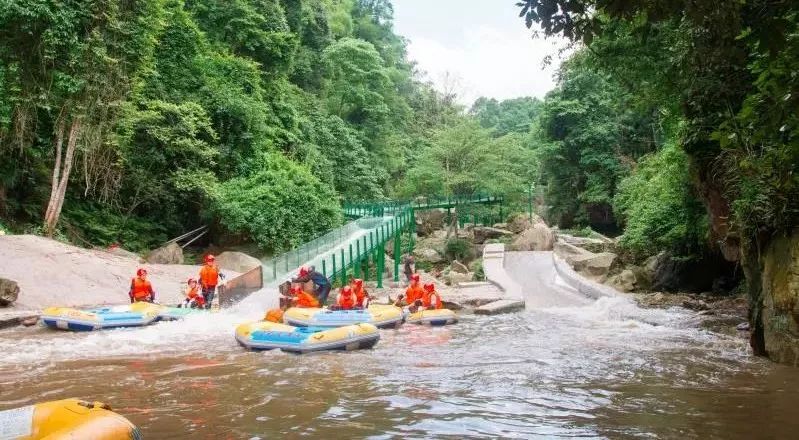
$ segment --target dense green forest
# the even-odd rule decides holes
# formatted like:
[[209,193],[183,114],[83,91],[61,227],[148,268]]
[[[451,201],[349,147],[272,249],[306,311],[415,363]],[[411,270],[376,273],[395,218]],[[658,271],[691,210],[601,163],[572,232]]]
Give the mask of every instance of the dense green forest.
[[[136,0],[125,2],[90,0],[64,2],[11,0],[0,8],[0,220],[15,231],[53,234],[83,244],[118,243],[135,250],[151,247],[198,225],[213,225],[213,240],[231,243],[253,241],[268,250],[281,251],[341,223],[341,199],[376,199],[430,192],[512,191],[535,168],[523,165],[529,151],[512,137],[527,131],[524,123],[482,120],[479,124],[450,97],[435,91],[406,57],[404,40],[392,31],[392,6],[388,0]],[[478,176],[495,169],[501,171],[500,179],[489,181]],[[505,169],[509,160],[522,170]]]
[[618,2],[602,0],[524,0],[516,3],[527,26],[546,35],[559,35],[571,41],[576,50],[560,71],[559,86],[546,98],[540,121],[541,163],[551,217],[563,224],[609,222],[623,227],[622,246],[641,256],[664,250],[690,258],[709,251],[742,268],[750,298],[753,347],[758,354],[767,353],[777,359],[794,359],[799,340],[799,301],[794,280],[799,218],[799,29],[799,3],[775,0],[748,0],[735,2],[668,0]]
[[58,4],[43,1],[9,1],[0,14],[0,218],[11,229],[54,234],[95,244],[120,243],[134,249],[146,248],[197,225],[212,224],[217,241],[254,241],[268,250],[283,250],[341,223],[341,199],[407,198],[425,194],[455,194],[479,191],[501,192],[520,202],[535,183],[550,222],[566,228],[588,227],[621,235],[622,247],[637,259],[665,250],[684,258],[717,251],[737,261],[742,238],[789,230],[797,221],[797,97],[791,92],[797,80],[797,11],[782,2],[749,2],[721,8],[713,2],[631,2],[624,6],[602,2],[523,1],[518,4],[529,27],[539,23],[546,34],[560,34],[573,41],[573,52],[558,70],[557,87],[544,98],[478,99],[469,110],[460,107],[455,97],[435,91],[405,54],[405,41],[393,32],[391,3],[386,0],[138,0],[124,3],[88,0]]

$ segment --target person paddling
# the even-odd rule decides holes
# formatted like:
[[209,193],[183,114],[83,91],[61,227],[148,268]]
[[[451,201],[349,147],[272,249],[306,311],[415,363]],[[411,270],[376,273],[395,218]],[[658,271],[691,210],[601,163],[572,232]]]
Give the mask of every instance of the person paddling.
[[147,272],[144,268],[139,268],[136,273],[136,277],[132,279],[129,292],[129,295],[131,303],[138,302],[147,302],[154,303],[156,295],[149,280],[147,280]]
[[356,297],[356,306],[360,308],[368,308],[371,297],[368,293],[364,287],[364,283],[362,279],[354,279],[352,285],[352,289]]
[[420,280],[420,276],[417,272],[411,275],[411,281],[410,285],[406,290],[404,297],[406,304],[410,306],[414,304],[417,300],[421,300],[424,294],[424,291],[421,285]]
[[210,254],[205,257],[205,264],[201,269],[199,273],[200,284],[202,289],[202,294],[205,304],[205,308],[209,309],[211,306],[216,293],[216,290],[220,280],[224,280],[224,276],[220,271],[216,264],[214,255]]
[[443,304],[439,294],[437,292],[434,283],[428,283],[423,286],[424,293],[421,300],[421,310],[426,310],[441,309],[443,306]]
[[296,307],[305,308],[316,308],[320,307],[320,303],[313,295],[309,293],[304,291],[300,285],[296,285],[291,288],[291,293]]
[[318,300],[321,305],[325,305],[332,286],[330,282],[325,275],[316,271],[313,266],[304,266],[299,269],[298,277],[292,280],[292,283],[300,283],[304,284],[311,280],[314,284]]
[[356,307],[357,302],[357,298],[351,286],[347,285],[340,290],[338,296],[336,305],[339,310],[351,310]]

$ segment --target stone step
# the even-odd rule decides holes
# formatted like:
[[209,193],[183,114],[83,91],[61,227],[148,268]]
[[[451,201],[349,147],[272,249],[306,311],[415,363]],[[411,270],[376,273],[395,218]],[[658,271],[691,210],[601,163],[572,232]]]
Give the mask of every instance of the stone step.
[[483,281],[471,281],[469,282],[461,282],[457,284],[457,288],[458,287],[462,289],[477,288],[482,288],[489,287],[493,286],[493,284],[489,282]]
[[0,329],[4,329],[14,327],[21,325],[32,325],[38,322],[39,315],[36,312],[24,311],[22,312],[0,312]]
[[492,315],[515,312],[524,310],[525,306],[525,302],[523,300],[503,299],[483,305],[475,309],[474,313],[480,315]]

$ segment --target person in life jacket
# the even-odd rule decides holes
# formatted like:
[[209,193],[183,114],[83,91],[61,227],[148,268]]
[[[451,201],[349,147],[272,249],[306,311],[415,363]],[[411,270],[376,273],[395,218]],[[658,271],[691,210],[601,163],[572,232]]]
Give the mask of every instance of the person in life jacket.
[[204,298],[201,293],[197,280],[193,278],[189,278],[187,282],[187,286],[184,290],[184,294],[185,298],[183,305],[184,308],[202,308],[205,306],[205,302]]
[[279,309],[272,309],[268,310],[264,318],[265,321],[273,322],[278,323],[283,323],[283,318],[284,310],[277,308]]
[[291,292],[293,296],[293,300],[296,307],[305,308],[316,308],[320,307],[320,303],[313,295],[309,293],[304,291],[301,286],[297,285],[291,288]]
[[420,280],[420,275],[415,273],[411,277],[411,284],[406,290],[404,298],[407,305],[413,305],[416,301],[420,301],[424,295],[424,290],[421,285]]
[[307,283],[309,280],[313,282],[315,286],[315,292],[318,298],[318,301],[323,305],[325,304],[332,287],[331,283],[325,275],[316,271],[313,266],[304,266],[299,269],[298,277],[292,280],[292,283]]
[[440,296],[436,291],[434,283],[426,283],[423,288],[424,292],[423,296],[421,300],[421,306],[422,310],[441,309],[443,306]]
[[129,295],[131,303],[138,302],[155,302],[155,293],[150,282],[147,279],[147,272],[144,268],[139,268],[136,273],[136,277],[132,279],[129,292]]
[[345,310],[350,310],[356,307],[357,302],[357,298],[351,286],[347,285],[340,290],[338,295],[336,304],[338,309]]
[[356,297],[356,306],[362,308],[368,308],[369,303],[371,299],[370,295],[368,293],[364,287],[364,283],[362,279],[354,279],[352,285],[352,289]]
[[216,289],[221,279],[224,280],[224,276],[220,271],[215,262],[215,257],[210,254],[205,257],[205,264],[201,269],[199,273],[200,285],[202,289],[202,294],[206,308],[210,308],[216,293]]

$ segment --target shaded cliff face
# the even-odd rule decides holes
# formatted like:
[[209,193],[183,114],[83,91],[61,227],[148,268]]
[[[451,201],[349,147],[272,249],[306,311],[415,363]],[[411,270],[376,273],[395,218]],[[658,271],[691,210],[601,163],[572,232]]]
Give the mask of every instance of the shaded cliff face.
[[751,345],[755,354],[766,356],[777,362],[799,366],[799,227],[789,235],[774,237],[759,253],[756,248],[746,245],[742,246],[743,267],[746,274],[750,303]]
[[763,253],[761,257],[762,272],[761,279],[761,290],[762,304],[761,315],[763,330],[763,339],[765,351],[770,358],[778,362],[799,366],[799,227],[788,236],[779,237],[773,240]]

